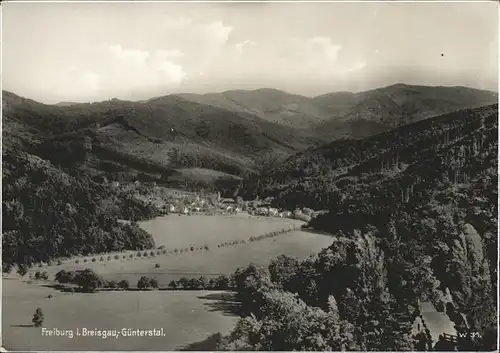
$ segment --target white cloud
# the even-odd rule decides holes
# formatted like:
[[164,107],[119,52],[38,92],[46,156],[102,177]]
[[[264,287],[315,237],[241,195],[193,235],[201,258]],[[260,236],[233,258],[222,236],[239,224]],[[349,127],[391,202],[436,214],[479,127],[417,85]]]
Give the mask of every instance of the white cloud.
[[[200,61],[198,63],[198,69],[204,70],[210,66],[217,57],[217,56],[221,54],[228,41],[230,34],[233,30],[233,28],[225,25],[220,21],[218,21],[196,27],[196,26],[192,29],[194,38],[199,40],[198,53]],[[201,38],[197,39],[199,35]]]
[[256,43],[256,42],[249,40],[245,40],[245,41],[238,43],[235,45],[236,51],[240,54],[244,53],[243,52],[243,48],[246,46],[251,45],[255,45]]
[[165,50],[161,49],[156,51],[157,55],[165,59],[170,58],[180,58],[184,56],[184,54],[181,50],[177,49]]
[[[176,64],[168,61],[164,61],[156,67],[157,71],[162,74],[165,81],[164,83],[180,83],[184,80],[187,79],[187,75],[184,71],[181,65]],[[159,82],[160,84],[163,82]]]
[[184,63],[188,70],[196,72],[202,70],[206,70],[223,51],[226,46],[230,36],[233,31],[233,27],[225,25],[222,21],[202,22],[198,22],[188,18],[182,17],[175,19],[167,19],[163,25],[161,31],[162,45],[178,48],[184,53]]
[[306,44],[306,50],[308,50],[312,53],[316,54],[325,58],[333,61],[337,60],[339,51],[343,48],[341,45],[333,43],[330,37],[312,37]]
[[367,64],[364,60],[363,62],[359,62],[354,65],[351,67],[346,68],[344,71],[346,73],[350,73],[361,70],[367,66]]
[[[162,26],[161,33],[165,43],[178,47],[189,49],[204,49],[224,46],[228,40],[233,28],[224,24],[222,21],[215,21],[207,23],[195,22],[191,19],[183,17],[175,19],[167,19]],[[194,45],[198,48],[193,48]]]
[[218,22],[213,22],[202,26],[206,30],[202,32],[206,35],[206,36],[212,40],[217,43],[226,43],[229,38],[229,36],[233,29],[232,27],[226,26],[220,21],[216,21]]
[[298,73],[310,76],[320,76],[336,74],[342,66],[339,60],[339,52],[343,49],[341,44],[335,43],[328,37],[315,36],[311,38],[292,38],[289,42],[281,60],[281,67],[289,72],[293,70]]
[[[92,60],[76,59],[78,66],[70,67],[66,70],[58,67],[51,73],[46,73],[43,81],[50,83],[50,89],[39,86],[41,90],[46,90],[68,96],[64,100],[88,99],[98,92],[109,97],[125,97],[132,92],[155,89],[163,91],[173,90],[183,84],[188,79],[190,71],[192,77],[200,77],[199,72],[209,72],[212,64],[216,65],[218,56],[223,52],[233,28],[220,21],[202,22],[197,22],[185,17],[180,17],[164,21],[155,34],[157,40],[153,42],[132,40],[99,44],[87,53]],[[138,38],[148,35],[145,30]],[[57,81],[57,85],[52,82]]]
[[99,76],[95,73],[91,71],[88,71],[84,70],[79,73],[78,76],[84,87],[89,89],[93,93],[99,90],[99,82],[100,81]]
[[298,75],[303,75],[304,79],[321,79],[325,77],[337,78],[341,78],[346,75],[361,70],[367,66],[367,62],[363,60],[352,61],[352,59],[340,55],[343,50],[347,50],[339,43],[335,43],[330,37],[318,36],[307,38],[295,38],[291,39],[286,50],[282,54],[281,64],[276,67],[283,75],[289,75],[290,72],[294,72]]
[[182,16],[175,19],[170,19],[165,21],[163,25],[164,29],[167,31],[174,29],[180,28],[184,28],[192,24],[192,20],[190,19]]
[[149,58],[150,54],[148,51],[132,49],[123,49],[120,45],[114,44],[116,45],[110,45],[109,48],[110,51],[117,59],[138,65],[144,65],[147,59]]
[[[201,78],[200,72],[208,73],[220,62],[219,57],[223,53],[233,29],[220,21],[198,22],[185,17],[164,20],[161,25],[157,27],[153,37],[154,41],[142,41],[132,40],[99,44],[89,51],[92,60],[78,59],[79,68],[73,67],[71,73],[64,73],[60,68],[54,69],[54,75],[61,83],[50,91],[59,92],[70,97],[89,97],[97,91],[109,97],[127,97],[131,92],[155,89],[159,91],[174,90],[187,81],[189,76]],[[150,35],[147,30],[138,28],[137,38]]]
[[151,51],[131,48],[122,48],[119,44],[109,45],[109,52],[111,56],[110,64],[113,68],[105,76],[107,85],[111,90],[113,86],[129,90],[151,86],[176,85],[186,79],[187,75],[182,66],[174,61],[183,57],[183,52],[178,49],[160,49]]

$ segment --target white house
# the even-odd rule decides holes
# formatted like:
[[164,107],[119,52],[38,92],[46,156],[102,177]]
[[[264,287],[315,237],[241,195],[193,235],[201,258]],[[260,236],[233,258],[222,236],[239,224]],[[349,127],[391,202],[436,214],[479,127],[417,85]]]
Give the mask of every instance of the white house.
[[278,214],[278,210],[274,208],[269,208],[268,211],[269,215],[272,216],[277,216]]
[[220,201],[222,204],[230,205],[235,204],[235,200],[231,198],[224,198],[220,199]]

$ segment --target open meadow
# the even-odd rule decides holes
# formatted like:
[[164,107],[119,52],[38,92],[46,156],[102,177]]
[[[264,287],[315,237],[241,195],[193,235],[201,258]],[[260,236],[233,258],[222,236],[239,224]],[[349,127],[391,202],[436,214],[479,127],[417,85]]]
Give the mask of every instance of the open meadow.
[[[171,280],[177,280],[184,276],[189,277],[203,276],[212,277],[222,274],[230,274],[238,267],[245,267],[252,262],[259,265],[267,266],[271,260],[279,255],[284,254],[302,259],[332,244],[332,237],[297,231],[284,234],[275,238],[271,238],[230,247],[210,249],[210,251],[190,252],[177,255],[166,256],[162,255],[151,258],[128,261],[127,260],[110,262],[103,265],[96,264],[92,268],[106,280],[128,280],[131,286],[135,286],[142,275],[156,278],[160,287],[167,286]],[[155,264],[159,264],[160,268],[155,268]]]
[[[3,279],[2,335],[4,349],[20,351],[60,351],[71,350],[86,351],[107,350],[122,351],[126,350],[145,351],[164,350],[179,350],[188,348],[192,344],[203,341],[215,332],[228,333],[237,321],[237,317],[231,314],[225,308],[227,302],[221,292],[199,291],[169,291],[105,292],[92,294],[78,293],[71,294],[58,292],[53,289],[34,284],[28,284],[17,279]],[[163,329],[164,336],[152,337],[111,337],[104,339],[100,337],[76,337],[76,329],[102,329]],[[65,336],[53,337],[43,336],[41,328],[31,327],[31,319],[37,307],[42,308],[45,318],[43,327],[48,329],[73,330],[73,339]],[[53,297],[47,298],[50,293]]]
[[[228,308],[235,304],[221,297],[221,292],[199,291],[137,291],[101,292],[90,294],[61,292],[44,285],[43,281],[25,282],[18,279],[3,278],[3,312],[2,319],[4,346],[12,350],[130,350],[177,350],[190,348],[195,351],[197,346],[189,346],[203,341],[216,332],[228,333],[238,319]],[[209,250],[200,249],[176,254],[170,252],[153,256],[130,257],[136,251],[119,256],[97,255],[95,262],[70,259],[59,264],[30,269],[29,273],[36,271],[47,271],[50,281],[58,271],[90,268],[107,280],[128,280],[131,287],[136,287],[141,275],[156,278],[160,287],[166,287],[171,280],[177,280],[183,277],[216,276],[220,274],[230,274],[238,267],[245,267],[252,263],[267,266],[272,259],[283,254],[303,259],[332,244],[332,236],[300,231],[292,231],[273,237],[250,242],[249,237],[300,225],[300,221],[278,218],[239,216],[169,216],[140,224],[154,235],[157,245],[163,244],[169,249],[208,244]],[[29,327],[33,314],[38,307],[42,308],[45,316],[44,327],[75,330],[79,328],[119,329],[123,328],[164,329],[165,336],[155,337],[123,337],[106,339],[93,337],[43,337],[39,328]],[[216,245],[233,240],[248,240],[244,243],[220,248]]]
[[267,266],[271,260],[282,254],[288,255],[302,259],[332,244],[331,236],[300,231],[293,231],[273,238],[269,238],[228,247],[213,247],[208,251],[201,251],[187,252],[180,254],[163,254],[152,257],[128,258],[113,259],[109,261],[80,263],[69,262],[44,268],[50,279],[60,270],[92,269],[106,280],[128,280],[131,287],[135,287],[141,276],[156,277],[160,287],[167,287],[170,281],[179,279],[183,277],[197,277],[201,276],[214,277],[223,274],[229,275],[238,267],[245,267],[251,263]]
[[295,226],[299,226],[304,223],[299,220],[287,218],[268,217],[250,216],[246,213],[240,213],[236,215],[222,215],[210,216],[202,215],[180,216],[176,214],[159,217],[149,221],[139,222],[139,226],[153,235],[157,247],[163,245],[168,249],[188,247],[192,245],[197,246],[207,245],[212,248],[223,242],[234,240],[248,240],[249,236],[254,236]]

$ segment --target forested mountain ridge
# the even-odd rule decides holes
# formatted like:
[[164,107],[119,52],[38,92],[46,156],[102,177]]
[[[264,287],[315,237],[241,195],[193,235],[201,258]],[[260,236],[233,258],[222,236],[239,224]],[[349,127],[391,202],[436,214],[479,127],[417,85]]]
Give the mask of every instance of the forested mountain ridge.
[[[207,168],[235,175],[258,171],[268,154],[282,158],[303,149],[327,141],[307,132],[269,122],[248,113],[237,113],[210,106],[203,105],[173,96],[162,97],[143,103],[114,100],[97,103],[79,104],[63,107],[46,105],[5,92],[3,97],[4,125],[4,147],[15,146],[48,159],[65,167],[58,155],[69,161],[80,162],[82,168],[94,174],[107,174],[133,179],[139,174],[147,174],[150,178],[164,180],[162,174],[175,173],[176,168]],[[86,150],[87,159],[81,160],[78,150]]]
[[[438,87],[397,84],[390,86],[353,94],[349,96],[342,95],[344,102],[348,102],[348,108],[342,110],[342,113],[336,115],[338,119],[329,119],[318,125],[316,129],[324,134],[337,134],[342,131],[347,136],[362,138],[381,132],[429,118],[468,108],[474,108],[498,102],[498,95],[493,92],[473,89],[465,87]],[[335,107],[329,102],[338,100],[338,96],[335,93],[314,98],[318,105],[333,108]]]
[[233,90],[219,93],[195,94],[179,94],[179,96],[191,101],[223,108],[231,111],[251,113],[268,121],[287,126],[295,127],[301,129],[306,129],[316,125],[330,118],[330,112],[317,107],[314,101],[307,97],[299,95],[287,93],[276,89],[258,89],[253,91],[239,90]]
[[284,255],[273,260],[268,268],[250,267],[235,272],[235,283],[246,314],[231,334],[220,339],[218,348],[233,350],[368,350],[423,351],[435,349],[428,332],[414,333],[414,319],[419,315],[418,300],[429,301],[452,321],[459,337],[455,348],[461,351],[492,351],[497,349],[496,304],[498,251],[497,230],[498,222],[498,105],[450,114],[417,123],[361,141],[339,141],[318,149],[313,149],[291,158],[281,166],[283,171],[299,158],[310,165],[312,160],[320,165],[325,173],[316,179],[300,179],[295,177],[303,188],[282,195],[277,201],[281,206],[306,204],[317,209],[320,205],[329,211],[314,217],[307,227],[333,234],[333,245],[302,262]]
[[310,98],[273,89],[235,90],[218,93],[196,94],[180,94],[179,96],[191,101],[219,107],[232,111],[251,113],[271,122],[301,129],[312,129],[316,135],[324,137],[331,141],[340,138],[363,138],[389,130],[393,128],[450,112],[494,103],[498,101],[497,93],[463,87],[437,87],[396,84],[389,86],[357,93],[345,92],[334,92]]
[[[339,189],[358,184],[368,184],[374,181],[394,178],[410,166],[426,158],[443,152],[455,142],[460,146],[462,139],[466,142],[469,135],[485,134],[485,121],[490,124],[497,113],[497,106],[493,105],[447,114],[443,116],[425,120],[361,140],[341,140],[316,148],[309,149],[292,156],[260,177],[246,179],[240,188],[250,198],[256,195],[260,197],[273,196],[277,206],[326,208],[336,200],[335,195]],[[477,148],[472,145],[467,146],[467,150]]]
[[[383,132],[415,120],[426,118],[443,111],[451,111],[496,100],[496,93],[459,87],[434,87],[395,85],[359,93],[341,92],[310,98],[271,89],[248,91],[238,90],[203,95],[187,94],[169,95],[138,102],[133,102],[116,99],[94,103],[46,105],[3,91],[4,146],[14,145],[38,155],[37,146],[43,145],[45,159],[60,153],[72,158],[60,145],[61,134],[67,140],[76,135],[76,141],[66,143],[77,145],[84,135],[90,142],[89,157],[81,167],[92,174],[109,174],[117,178],[135,179],[139,175],[158,180],[165,174],[181,176],[177,169],[203,168],[238,176],[265,171],[274,163],[307,148],[318,146],[341,137],[360,138]],[[374,106],[379,107],[374,110],[364,108]],[[323,124],[333,124],[333,129]]]

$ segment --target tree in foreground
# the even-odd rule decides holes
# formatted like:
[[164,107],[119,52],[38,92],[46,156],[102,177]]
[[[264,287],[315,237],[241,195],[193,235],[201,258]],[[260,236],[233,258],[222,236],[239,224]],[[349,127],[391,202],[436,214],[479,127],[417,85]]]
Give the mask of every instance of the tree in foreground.
[[75,279],[76,282],[82,289],[85,292],[93,293],[96,289],[103,286],[104,280],[91,269],[86,269],[79,273]]
[[36,327],[41,327],[41,324],[42,326],[44,320],[44,316],[42,311],[41,308],[37,308],[33,316],[32,321],[33,325]]
[[76,274],[72,271],[67,271],[63,269],[57,273],[56,272],[55,279],[56,281],[62,284],[66,283],[70,283],[74,281],[76,276]]
[[125,290],[125,289],[129,289],[129,282],[126,280],[122,280],[118,283],[118,287]]
[[142,276],[139,280],[137,284],[137,288],[142,290],[150,287],[150,279],[148,277],[144,276]]
[[160,288],[159,287],[158,281],[155,278],[151,278],[149,281],[149,286],[154,289]]
[[264,294],[262,310],[264,314],[260,320],[252,314],[240,320],[231,334],[220,342],[218,350],[255,350],[278,351],[330,351],[355,350],[359,348],[354,342],[353,337],[354,326],[339,318],[338,310],[334,301],[328,311],[308,306],[294,294],[272,289]]

